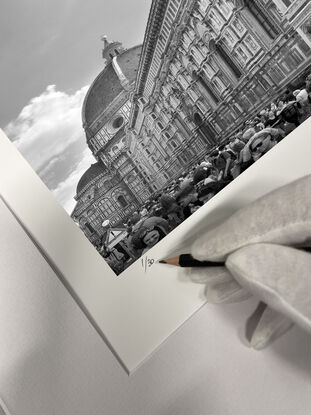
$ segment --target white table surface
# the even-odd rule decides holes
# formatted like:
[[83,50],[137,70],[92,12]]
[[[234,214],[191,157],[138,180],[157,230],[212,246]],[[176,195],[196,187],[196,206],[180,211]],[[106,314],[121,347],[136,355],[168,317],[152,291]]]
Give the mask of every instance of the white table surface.
[[61,283],[4,205],[0,203],[0,379],[0,395],[11,415],[176,415],[235,415],[278,415],[305,415],[310,413],[311,399],[311,337],[296,327],[268,349],[261,352],[253,351],[242,344],[237,335],[245,320],[255,307],[256,299],[235,305],[220,306],[208,305],[202,308],[164,343],[149,360],[129,378]]

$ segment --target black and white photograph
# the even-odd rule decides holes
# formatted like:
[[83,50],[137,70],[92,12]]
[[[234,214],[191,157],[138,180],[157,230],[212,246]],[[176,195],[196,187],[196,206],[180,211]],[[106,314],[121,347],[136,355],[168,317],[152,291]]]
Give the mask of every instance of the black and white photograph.
[[0,73],[5,82],[0,85],[1,109],[1,127],[116,275],[120,274],[217,194],[293,131],[311,115],[311,3],[307,0],[113,0],[85,2],[80,0],[48,1],[31,0],[26,3],[6,3],[2,10],[0,48],[3,62]]

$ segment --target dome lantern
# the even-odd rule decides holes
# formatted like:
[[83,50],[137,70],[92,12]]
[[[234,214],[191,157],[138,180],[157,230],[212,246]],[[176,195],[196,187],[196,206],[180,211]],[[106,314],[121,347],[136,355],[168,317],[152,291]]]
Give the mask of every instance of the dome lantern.
[[102,50],[102,57],[105,61],[107,65],[113,58],[121,53],[125,50],[121,42],[115,41],[110,41],[108,40],[106,35],[104,35],[100,37],[104,44],[104,48]]

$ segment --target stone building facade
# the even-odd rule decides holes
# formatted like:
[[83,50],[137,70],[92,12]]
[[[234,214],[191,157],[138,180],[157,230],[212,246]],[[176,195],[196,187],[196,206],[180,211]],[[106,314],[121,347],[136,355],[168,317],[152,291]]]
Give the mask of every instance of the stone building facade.
[[155,192],[160,190],[191,167],[214,147],[234,135],[248,119],[253,117],[278,97],[289,86],[293,89],[301,85],[311,66],[311,3],[307,0],[152,0],[143,45],[124,50],[121,43],[104,41],[103,57],[106,61],[106,66],[92,84],[85,99],[82,117],[88,145],[97,161],[83,175],[77,187],[76,206],[72,215],[90,239],[95,240],[103,231],[101,225],[107,218],[113,226],[119,226]]
[[129,153],[129,140],[127,136],[127,126],[131,104],[131,95],[134,85],[141,52],[141,45],[125,50],[120,42],[109,42],[106,37],[103,37],[104,44],[103,55],[105,66],[90,87],[84,101],[82,112],[83,127],[85,131],[87,144],[94,157],[94,162],[79,180],[75,198],[77,202],[71,216],[79,225],[89,239],[94,242],[104,235],[105,230],[101,224],[108,220],[111,227],[118,227],[123,226],[129,216],[139,208],[152,191],[148,182],[148,170],[144,170],[144,154],[139,155],[140,164],[136,165]]
[[[311,3],[304,0],[158,0],[152,2],[135,88],[129,124],[131,132],[134,137],[135,148],[142,152],[144,147],[149,150],[148,159],[154,158],[157,163],[157,177],[167,174],[174,178],[216,144],[226,139],[242,126],[244,122],[278,97],[290,83],[293,87],[302,81],[310,66],[311,49],[310,36]],[[162,157],[160,149],[170,157]]]

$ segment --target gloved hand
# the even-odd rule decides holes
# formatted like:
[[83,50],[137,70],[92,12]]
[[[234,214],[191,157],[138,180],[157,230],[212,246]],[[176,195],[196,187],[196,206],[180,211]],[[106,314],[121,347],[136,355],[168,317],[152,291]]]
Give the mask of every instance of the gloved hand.
[[306,248],[311,247],[311,174],[268,194],[239,210],[219,226],[200,237],[193,245],[191,251],[192,256],[199,260],[220,261],[226,263],[223,267],[191,269],[190,277],[195,281],[206,285],[206,296],[209,303],[231,303],[241,301],[254,294],[261,301],[253,314],[246,323],[245,335],[254,349],[261,349],[285,332],[295,323],[311,333],[311,252]]

